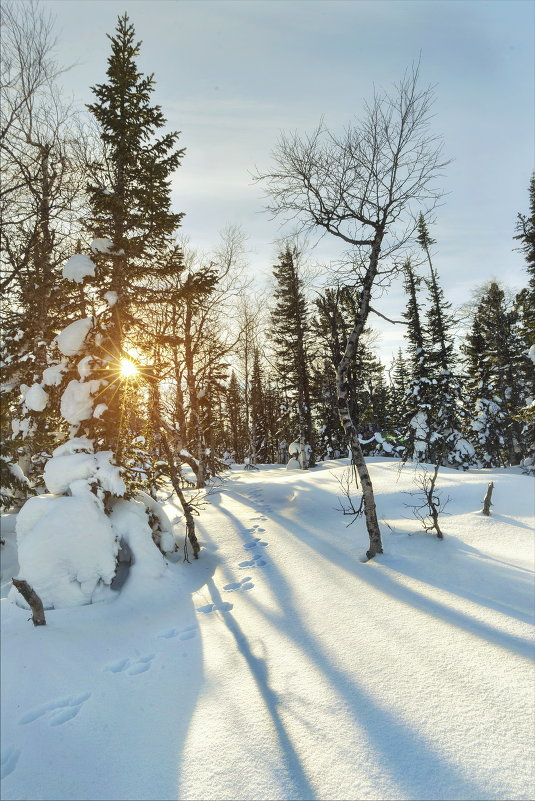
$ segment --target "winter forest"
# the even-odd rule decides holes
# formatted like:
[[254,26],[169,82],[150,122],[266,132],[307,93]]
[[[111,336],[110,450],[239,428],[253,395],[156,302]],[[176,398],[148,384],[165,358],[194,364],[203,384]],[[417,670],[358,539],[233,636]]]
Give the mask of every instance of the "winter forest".
[[[429,87],[418,59],[383,89],[372,84],[362,112],[340,132],[323,121],[305,133],[282,131],[267,169],[254,172],[271,219],[286,226],[266,282],[259,286],[248,269],[247,234],[240,220],[230,221],[208,254],[186,236],[187,208],[175,208],[171,182],[195,146],[170,128],[156,99],[158,78],[139,69],[143,34],[135,28],[135,13],[121,15],[107,38],[106,80],[92,87],[93,102],[80,111],[62,92],[53,21],[39,3],[4,2],[2,10],[1,158],[2,338],[1,467],[3,660],[2,782],[4,799],[317,799],[531,798],[535,788],[529,726],[532,704],[531,658],[533,491],[535,455],[535,176],[526,175],[526,191],[510,224],[510,244],[524,264],[525,286],[515,292],[490,276],[463,306],[454,306],[443,289],[436,224],[445,201],[442,180],[450,161],[434,123],[435,88]],[[336,240],[344,254],[336,263],[313,264],[310,236]],[[389,364],[377,353],[377,320],[396,329],[399,345]],[[394,280],[402,280],[404,299],[394,320],[383,314],[380,303]]]

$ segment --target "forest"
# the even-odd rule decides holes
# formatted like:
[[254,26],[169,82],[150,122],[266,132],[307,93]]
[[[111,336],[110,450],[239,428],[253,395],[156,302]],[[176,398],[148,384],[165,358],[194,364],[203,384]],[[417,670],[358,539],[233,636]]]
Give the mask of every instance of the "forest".
[[[2,3],[2,59],[0,96],[2,321],[0,498],[2,510],[2,798],[58,801],[330,799],[464,800],[533,798],[533,478],[535,474],[535,175],[526,175],[526,192],[510,225],[510,245],[524,265],[525,285],[515,290],[491,276],[455,307],[444,290],[439,225],[449,160],[434,112],[438,89],[426,85],[420,58],[386,90],[371,84],[361,113],[341,130],[322,121],[306,133],[282,131],[266,168],[255,168],[252,181],[262,189],[277,251],[263,283],[252,271],[243,220],[230,221],[208,253],[186,236],[188,208],[175,209],[174,178],[196,146],[167,126],[166,111],[157,104],[157,78],[140,70],[143,45],[128,13],[120,14],[106,42],[106,79],[91,87],[92,101],[80,110],[61,88],[65,67],[57,61],[54,20],[41,2]],[[397,333],[396,353],[388,364],[377,348],[379,319]],[[323,238],[338,244],[341,258],[318,265],[311,242]],[[397,281],[405,293],[397,315],[386,316],[382,302]],[[225,3],[231,16],[249,5]]]
[[[154,78],[140,73],[135,62],[141,47],[127,14],[119,18],[111,43],[106,82],[93,87],[94,101],[83,116],[65,104],[57,87],[61,70],[53,58],[52,23],[37,6],[29,17],[7,5],[2,107],[3,207],[2,219],[3,295],[2,504],[8,509],[46,491],[69,495],[91,492],[108,516],[117,498],[133,499],[141,492],[155,503],[158,491],[169,480],[182,498],[195,557],[194,524],[183,488],[201,488],[235,463],[253,471],[261,463],[309,469],[322,460],[350,456],[363,486],[363,502],[370,538],[370,557],[382,547],[365,456],[375,455],[461,469],[518,465],[533,473],[535,444],[533,427],[535,270],[535,178],[529,184],[529,212],[511,221],[511,239],[526,259],[526,287],[514,296],[493,279],[479,288],[469,308],[454,310],[444,294],[435,261],[441,245],[432,238],[433,215],[441,198],[440,173],[446,164],[440,139],[429,127],[434,98],[414,66],[389,93],[375,93],[363,118],[340,136],[321,125],[308,136],[281,135],[271,172],[256,177],[265,186],[267,207],[276,216],[294,216],[301,228],[281,243],[270,286],[253,290],[246,268],[244,231],[230,223],[207,258],[179,238],[183,213],[172,209],[170,182],[185,155],[176,132],[166,131],[164,112],[153,102]],[[388,366],[374,353],[374,295],[402,274],[407,303],[398,320],[400,350]],[[325,265],[323,287],[312,289],[302,244],[305,230],[319,230],[348,246],[342,265]],[[160,548],[161,527],[147,501],[153,539]]]

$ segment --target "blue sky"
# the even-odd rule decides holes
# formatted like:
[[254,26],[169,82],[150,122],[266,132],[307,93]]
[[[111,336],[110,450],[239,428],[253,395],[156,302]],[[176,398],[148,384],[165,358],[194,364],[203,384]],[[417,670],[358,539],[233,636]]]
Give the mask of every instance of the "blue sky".
[[[471,289],[492,277],[519,289],[526,281],[522,257],[512,249],[516,213],[528,211],[528,184],[534,164],[534,4],[527,0],[371,0],[122,0],[41,0],[56,17],[59,60],[66,64],[77,63],[63,78],[64,87],[82,103],[93,100],[89,87],[104,80],[109,43],[105,35],[114,31],[117,15],[127,11],[142,42],[141,68],[156,75],[156,101],[161,104],[171,129],[179,129],[186,155],[173,183],[175,210],[186,212],[182,227],[194,247],[204,250],[216,243],[219,231],[228,223],[240,224],[249,236],[251,270],[266,275],[275,258],[275,241],[283,232],[264,212],[261,189],[250,180],[252,171],[270,167],[270,153],[281,130],[310,131],[323,115],[328,126],[338,129],[361,112],[363,99],[371,97],[373,86],[390,87],[411,63],[421,58],[422,83],[436,85],[434,132],[444,135],[446,155],[452,159],[442,183],[446,194],[431,233],[437,241],[435,262],[448,298],[456,305],[469,300]],[[382,332],[381,354],[387,359],[401,334],[400,329],[377,324]],[[404,305],[404,296],[395,285],[380,307],[386,314],[397,315]],[[310,259],[327,263],[339,253],[337,243],[324,238]]]

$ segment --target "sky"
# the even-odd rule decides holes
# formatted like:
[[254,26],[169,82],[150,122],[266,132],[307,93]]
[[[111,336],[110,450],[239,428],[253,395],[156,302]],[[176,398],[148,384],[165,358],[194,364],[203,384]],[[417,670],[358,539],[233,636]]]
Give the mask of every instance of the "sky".
[[[473,289],[493,277],[518,291],[526,282],[525,265],[513,239],[516,214],[528,212],[528,185],[534,165],[534,3],[522,0],[268,0],[40,0],[56,17],[58,61],[73,66],[62,78],[64,89],[81,104],[93,101],[90,86],[104,81],[109,44],[105,34],[113,33],[118,15],[127,12],[142,43],[139,68],[156,76],[155,102],[161,105],[171,130],[181,130],[180,143],[187,151],[173,182],[174,209],[185,213],[182,228],[194,248],[205,252],[218,243],[219,232],[229,224],[240,225],[247,236],[249,268],[258,276],[267,276],[276,260],[277,242],[286,232],[266,212],[261,187],[251,179],[256,170],[267,172],[280,131],[309,132],[323,117],[327,126],[336,132],[363,113],[363,101],[371,97],[374,87],[389,89],[418,58],[422,83],[435,86],[434,133],[443,136],[446,157],[451,160],[441,181],[445,194],[430,233],[437,241],[434,261],[448,300],[456,306],[469,302]],[[375,318],[372,325],[382,332],[378,350],[386,362],[401,343],[402,329]],[[325,236],[308,256],[310,262],[327,266],[341,253],[337,242]],[[388,316],[398,317],[406,299],[396,283],[377,307]]]

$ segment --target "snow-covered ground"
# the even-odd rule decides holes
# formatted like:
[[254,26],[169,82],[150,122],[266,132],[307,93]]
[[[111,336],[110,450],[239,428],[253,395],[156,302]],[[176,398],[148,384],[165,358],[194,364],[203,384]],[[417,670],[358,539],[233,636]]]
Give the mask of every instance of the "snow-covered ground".
[[[412,467],[400,474],[394,460],[370,459],[386,553],[369,563],[359,561],[367,546],[363,520],[350,527],[337,509],[343,463],[330,461],[309,472],[269,466],[253,472],[234,467],[228,480],[213,492],[197,524],[203,548],[199,562],[171,564],[162,579],[135,580],[135,569],[113,601],[47,612],[47,626],[34,629],[26,611],[2,599],[2,799],[13,799],[368,799],[530,799],[535,797],[533,735],[534,480],[509,470],[459,472],[441,469],[440,486],[452,499],[443,518],[444,542],[422,532],[405,507],[412,484]],[[14,537],[9,516],[4,522],[3,596],[16,569]],[[496,482],[492,517],[479,513],[489,480]]]

